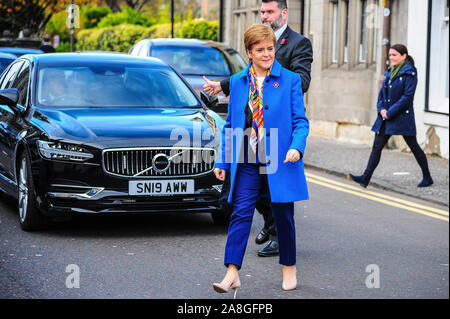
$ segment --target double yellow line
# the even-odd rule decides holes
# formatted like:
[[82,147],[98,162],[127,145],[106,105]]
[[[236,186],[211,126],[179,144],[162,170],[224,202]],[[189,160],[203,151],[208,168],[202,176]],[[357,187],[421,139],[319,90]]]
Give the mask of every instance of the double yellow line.
[[449,222],[449,212],[439,209],[419,204],[398,198],[372,191],[365,190],[360,187],[349,185],[339,182],[317,175],[306,172],[305,174],[308,182],[312,183],[343,192],[378,202],[391,206],[399,208],[437,219]]

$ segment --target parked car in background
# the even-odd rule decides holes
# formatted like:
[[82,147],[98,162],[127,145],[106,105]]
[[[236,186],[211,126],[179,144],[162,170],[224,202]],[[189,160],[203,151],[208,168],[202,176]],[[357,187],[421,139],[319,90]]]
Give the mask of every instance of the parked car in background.
[[41,50],[37,49],[24,48],[10,47],[0,47],[0,52],[5,53],[9,53],[14,55],[17,57],[19,57],[26,54],[40,54],[45,53]]
[[16,56],[14,55],[13,54],[0,52],[0,74],[6,69],[8,65],[16,59]]
[[[159,58],[176,69],[190,84],[199,94],[204,84],[203,75],[207,76],[210,80],[219,80],[230,76],[243,70],[247,64],[240,54],[232,48],[222,43],[210,41],[205,41],[193,39],[144,39],[135,44],[130,50],[129,54],[137,56],[149,56]],[[227,112],[228,98],[220,94],[218,107],[214,109],[222,113]]]
[[[75,53],[57,53],[38,55],[26,55],[15,60],[0,77],[0,191],[18,199],[19,222],[23,230],[39,229],[53,218],[65,217],[80,214],[98,214],[170,212],[211,212],[214,222],[223,223],[228,218],[218,205],[221,184],[213,174],[214,160],[218,142],[215,137],[224,125],[223,119],[208,108],[183,79],[168,65],[157,59],[143,58],[126,55]],[[202,138],[194,140],[194,136]]]

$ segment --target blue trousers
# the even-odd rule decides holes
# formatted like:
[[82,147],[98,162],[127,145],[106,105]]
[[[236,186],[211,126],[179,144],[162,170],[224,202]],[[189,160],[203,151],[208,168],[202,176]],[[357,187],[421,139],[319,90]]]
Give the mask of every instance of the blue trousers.
[[[233,212],[231,216],[225,252],[224,265],[233,264],[240,269],[242,264],[251,228],[252,221],[255,208],[258,197],[266,188],[267,182],[267,176],[259,174],[259,165],[242,163],[238,165],[233,197]],[[279,248],[279,263],[283,265],[290,266],[295,265],[296,261],[296,243],[294,213],[294,203],[271,203],[272,210],[275,221],[277,232]]]

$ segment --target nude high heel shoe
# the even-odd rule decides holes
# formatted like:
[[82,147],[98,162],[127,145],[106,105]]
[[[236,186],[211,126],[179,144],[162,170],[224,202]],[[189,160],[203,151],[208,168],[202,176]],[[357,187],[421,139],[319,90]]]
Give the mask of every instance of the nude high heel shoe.
[[291,283],[284,283],[284,281],[283,280],[282,286],[282,290],[287,291],[294,290],[298,287],[297,286],[296,269],[296,268],[294,269],[295,275],[295,281]]
[[226,293],[230,290],[228,289],[233,289],[234,291],[234,295],[233,299],[236,299],[237,290],[241,287],[240,279],[238,277],[229,287],[228,285],[221,283],[213,283],[213,287],[216,292],[221,293]]

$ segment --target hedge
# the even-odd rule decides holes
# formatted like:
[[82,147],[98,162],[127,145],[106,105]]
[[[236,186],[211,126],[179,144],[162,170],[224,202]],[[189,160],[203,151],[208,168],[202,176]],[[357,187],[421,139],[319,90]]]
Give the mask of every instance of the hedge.
[[110,13],[101,19],[98,24],[98,27],[102,28],[105,27],[116,26],[121,24],[125,24],[140,25],[146,27],[148,27],[154,24],[151,19],[141,13],[134,10],[128,7],[120,12]]
[[[117,26],[103,28],[82,30],[77,33],[76,38],[76,49],[81,51],[90,50],[100,50],[105,51],[128,52],[131,47],[137,42],[146,38],[167,38],[171,37],[171,24],[161,24],[150,27],[145,27],[137,25],[122,24]],[[175,25],[175,37],[182,38],[195,38],[205,40],[212,40],[217,41],[218,25],[218,21],[190,21]]]
[[80,31],[77,35],[77,50],[81,51],[90,50],[112,51],[121,52],[128,52],[134,43],[140,40],[150,36],[149,29],[150,28],[134,25],[123,24],[113,27],[94,29],[88,29]]
[[204,40],[212,40],[217,41],[218,37],[218,29],[219,25],[218,21],[191,20],[193,21],[184,22],[178,30],[178,37],[183,38],[194,38]]

